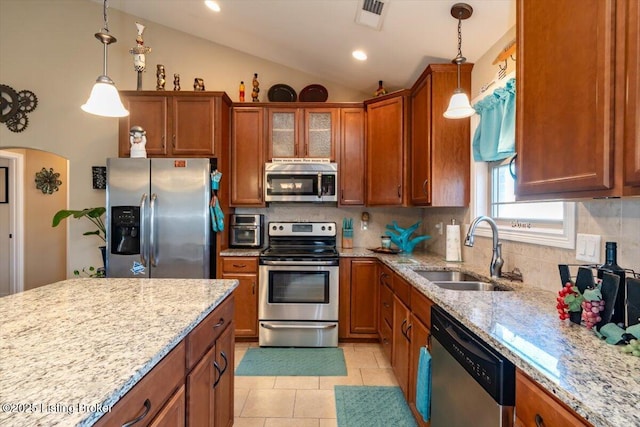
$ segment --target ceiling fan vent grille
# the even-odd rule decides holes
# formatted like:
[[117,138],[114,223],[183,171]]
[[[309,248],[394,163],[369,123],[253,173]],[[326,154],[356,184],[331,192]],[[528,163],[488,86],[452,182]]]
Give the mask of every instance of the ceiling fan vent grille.
[[384,6],[389,0],[381,1],[383,0],[359,0],[355,21],[358,24],[363,25],[376,30],[380,30],[382,27],[383,20],[387,10]]

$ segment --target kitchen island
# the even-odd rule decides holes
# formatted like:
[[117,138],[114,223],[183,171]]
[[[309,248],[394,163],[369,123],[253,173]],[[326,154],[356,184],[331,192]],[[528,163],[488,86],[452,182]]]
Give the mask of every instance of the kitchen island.
[[0,426],[40,425],[90,426],[106,413],[217,307],[228,297],[238,284],[236,280],[152,279],[74,279],[56,283],[0,299]]
[[[494,281],[514,291],[489,292],[455,291],[441,288],[419,275],[417,270],[448,270],[469,272],[488,281],[488,266],[482,268],[462,262],[446,263],[441,256],[425,254],[406,256],[374,254],[367,249],[341,250],[340,256],[376,258],[388,266],[436,304],[456,318],[554,396],[595,426],[640,426],[640,358],[621,353],[618,346],[609,345],[582,326],[559,320],[555,307],[557,295],[525,284],[501,279]],[[560,280],[558,275],[558,289],[560,289]]]

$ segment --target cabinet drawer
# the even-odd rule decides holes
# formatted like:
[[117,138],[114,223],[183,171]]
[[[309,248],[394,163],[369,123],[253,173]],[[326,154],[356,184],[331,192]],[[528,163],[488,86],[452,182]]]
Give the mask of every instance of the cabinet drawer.
[[396,274],[393,280],[393,286],[394,294],[409,308],[411,308],[411,301],[410,296],[411,290],[413,286],[409,284],[406,280]]
[[380,288],[380,301],[381,319],[381,323],[386,323],[389,327],[393,327],[393,293],[387,286],[381,285]]
[[433,304],[433,302],[413,286],[411,289],[411,304],[412,302],[411,310],[414,315],[424,323],[427,328],[431,329],[431,307]]
[[587,422],[582,419],[570,409],[549,394],[518,369],[516,377],[516,417],[521,426],[528,427],[535,427],[539,425],[571,427],[578,426],[591,426]]
[[385,265],[381,263],[380,262],[379,277],[380,283],[386,285],[389,289],[393,289],[393,281],[394,273]]
[[187,345],[187,368],[190,370],[212,345],[217,338],[233,320],[233,295],[228,297],[193,330],[189,334],[186,339]]
[[111,412],[99,419],[95,426],[110,426],[114,425],[121,426],[137,418],[142,417],[136,425],[147,426],[177,388],[184,383],[185,373],[185,345],[183,341],[166,356],[123,397],[118,402],[113,408]]
[[258,259],[255,257],[226,257],[228,258],[223,258],[222,263],[223,273],[254,273],[258,271]]

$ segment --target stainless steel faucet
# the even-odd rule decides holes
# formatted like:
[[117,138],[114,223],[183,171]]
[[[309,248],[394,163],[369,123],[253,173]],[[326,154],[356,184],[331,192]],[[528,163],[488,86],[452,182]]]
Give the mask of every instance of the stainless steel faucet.
[[495,222],[492,218],[485,216],[479,216],[473,220],[470,226],[464,241],[465,246],[473,247],[474,243],[474,233],[477,226],[480,222],[485,221],[489,224],[492,230],[493,240],[493,253],[490,265],[490,274],[492,278],[497,278],[501,277],[501,272],[504,262],[501,256],[501,242],[499,241],[497,224]]

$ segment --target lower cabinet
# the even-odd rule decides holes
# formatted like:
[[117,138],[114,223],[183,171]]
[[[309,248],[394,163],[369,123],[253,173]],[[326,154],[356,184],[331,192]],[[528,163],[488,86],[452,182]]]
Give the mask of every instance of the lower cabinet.
[[419,426],[424,427],[430,423],[423,421],[421,415],[417,412],[416,402],[418,365],[421,349],[426,346],[430,349],[429,338],[431,325],[430,316],[430,312],[433,302],[416,289],[412,287],[411,292],[411,330],[410,337],[411,339],[409,357],[409,381],[407,401]]
[[236,304],[243,310],[236,310],[234,319],[235,327],[235,336],[251,340],[258,338],[258,257],[226,257],[222,259],[222,273],[219,277],[223,279],[237,279],[240,285],[233,291]]
[[125,395],[114,406],[111,411],[98,420],[94,426],[118,426],[127,425],[161,427],[203,426],[228,427],[233,425],[234,376],[234,331],[233,322],[234,300],[230,295],[217,308],[204,319],[166,356]]
[[378,292],[378,263],[377,259],[361,258],[341,258],[340,262],[339,335],[339,339],[378,339],[378,303],[379,299]]
[[592,426],[588,422],[543,389],[534,381],[517,368],[516,373],[516,380],[515,427],[522,427],[555,426],[569,426],[573,427]]
[[411,313],[408,307],[404,305],[402,301],[396,296],[394,296],[393,313],[393,339],[391,364],[398,383],[405,397],[408,398],[409,372],[410,347],[411,343],[410,340],[411,326],[410,322]]
[[383,281],[379,279],[380,305],[379,328],[380,342],[383,347],[383,351],[389,361],[392,359],[393,325],[393,307],[394,301],[393,290]]

